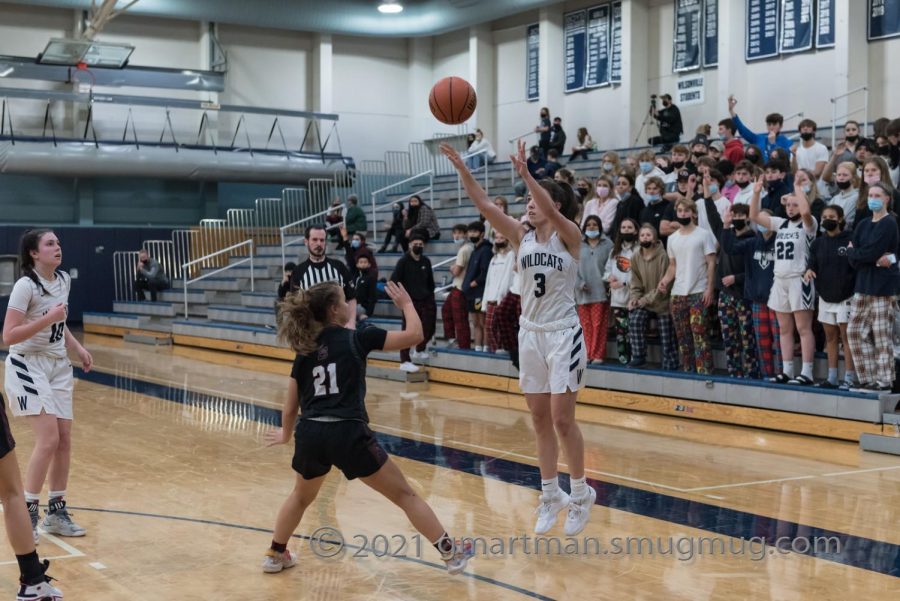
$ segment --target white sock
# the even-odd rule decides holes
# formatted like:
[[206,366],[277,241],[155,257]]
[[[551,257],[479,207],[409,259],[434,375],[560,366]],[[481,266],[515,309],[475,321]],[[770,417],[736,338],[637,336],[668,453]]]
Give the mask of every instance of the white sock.
[[855,382],[857,379],[855,372],[855,371],[850,370],[846,370],[844,376],[844,381],[847,382]]
[[827,379],[829,383],[837,385],[838,381],[838,368],[828,368],[828,375]]
[[[802,362],[802,369],[801,374],[811,380],[813,379],[813,362]],[[835,371],[835,382],[836,380],[836,370]]]
[[554,497],[560,492],[558,481],[558,476],[548,480],[541,480],[541,486],[542,492],[545,496]]
[[794,368],[793,361],[783,361],[783,372],[787,377],[792,378],[794,377]]
[[582,476],[584,477],[578,478],[570,478],[571,490],[571,494],[573,498],[580,499],[584,497],[587,493],[587,488],[586,477]]
[[50,490],[48,494],[50,499],[60,497],[64,498],[66,494],[66,490],[58,491],[54,491]]

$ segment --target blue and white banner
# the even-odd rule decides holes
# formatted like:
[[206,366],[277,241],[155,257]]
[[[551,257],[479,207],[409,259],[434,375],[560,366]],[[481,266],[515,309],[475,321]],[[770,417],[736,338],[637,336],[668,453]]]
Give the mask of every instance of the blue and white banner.
[[605,86],[610,84],[611,9],[610,4],[589,9],[587,13],[587,71],[585,87],[590,88]]
[[746,37],[745,58],[746,62],[778,56],[779,52],[778,46],[779,38],[778,34],[779,22],[779,0],[746,0]]
[[587,12],[583,10],[564,15],[564,43],[565,51],[564,58],[565,90],[566,94],[584,89],[586,67],[585,63],[586,53],[587,21]]
[[718,0],[705,0],[703,19],[703,68],[716,67],[718,64]]
[[869,0],[868,15],[868,39],[873,40],[884,39],[894,37],[900,35],[900,0]]
[[816,33],[816,48],[830,48],[835,46],[835,0],[817,0]]
[[779,48],[781,53],[794,53],[812,49],[814,44],[814,0],[781,0],[781,12],[780,43]]
[[610,81],[613,83],[620,83],[622,79],[622,5],[621,1],[612,2],[612,44],[610,64]]
[[703,5],[702,0],[675,0],[675,12],[673,42],[673,72],[683,72],[701,68],[701,40],[703,13]]
[[540,46],[539,24],[534,24],[527,27],[526,44],[526,97],[527,101],[537,101],[539,98],[539,53]]

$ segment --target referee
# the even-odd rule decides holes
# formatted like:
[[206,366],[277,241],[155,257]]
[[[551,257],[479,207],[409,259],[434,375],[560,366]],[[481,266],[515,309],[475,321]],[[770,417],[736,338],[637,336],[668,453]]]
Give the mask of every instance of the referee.
[[342,261],[326,257],[326,230],[323,224],[308,226],[305,232],[305,241],[308,252],[308,258],[296,266],[291,274],[290,287],[292,291],[299,289],[307,290],[313,286],[325,282],[337,282],[343,289],[346,300],[351,310],[349,314],[353,316],[345,327],[355,330],[356,302],[356,297],[352,279],[348,269]]

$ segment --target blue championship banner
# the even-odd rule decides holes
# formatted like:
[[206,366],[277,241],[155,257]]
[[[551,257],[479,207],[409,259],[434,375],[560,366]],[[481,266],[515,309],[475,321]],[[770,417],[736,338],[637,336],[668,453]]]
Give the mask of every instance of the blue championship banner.
[[718,0],[706,0],[704,8],[703,21],[703,68],[716,67],[718,63]]
[[527,27],[526,44],[526,99],[529,101],[537,101],[539,98],[539,51],[540,41],[538,24],[534,24]]
[[749,62],[778,56],[779,0],[746,0],[746,38],[745,61]]
[[816,48],[831,48],[835,46],[835,0],[817,0],[816,33]]
[[610,4],[589,9],[587,19],[587,71],[585,87],[590,88],[605,86],[610,84],[611,9]]
[[586,53],[587,23],[587,12],[583,10],[564,15],[564,58],[565,90],[566,94],[584,89],[586,67],[585,63]]
[[610,81],[613,83],[619,83],[623,80],[621,74],[622,60],[622,1],[612,2],[612,44],[610,66]]
[[814,0],[781,0],[780,53],[791,53],[800,52],[812,49],[814,44]]
[[894,37],[900,35],[900,0],[869,0],[868,15],[868,39],[873,40],[884,39]]
[[673,39],[673,72],[682,72],[701,68],[701,36],[703,12],[703,4],[701,0],[676,0]]

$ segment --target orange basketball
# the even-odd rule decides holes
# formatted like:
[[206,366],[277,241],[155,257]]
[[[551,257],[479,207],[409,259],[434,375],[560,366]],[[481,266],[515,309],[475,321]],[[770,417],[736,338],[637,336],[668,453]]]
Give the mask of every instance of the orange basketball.
[[472,86],[464,79],[453,76],[441,79],[432,88],[429,97],[429,107],[434,116],[443,123],[451,125],[461,124],[470,118],[476,109],[476,93]]

